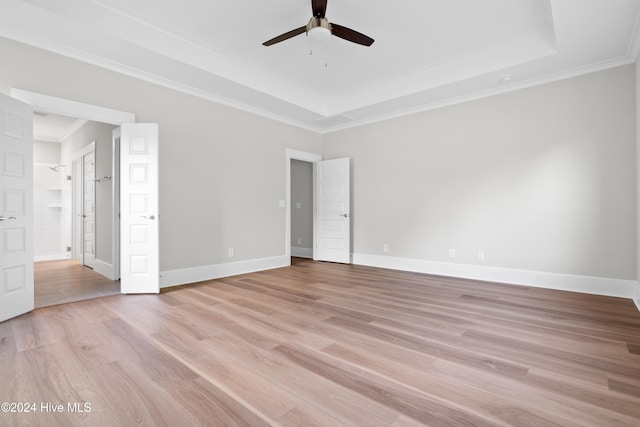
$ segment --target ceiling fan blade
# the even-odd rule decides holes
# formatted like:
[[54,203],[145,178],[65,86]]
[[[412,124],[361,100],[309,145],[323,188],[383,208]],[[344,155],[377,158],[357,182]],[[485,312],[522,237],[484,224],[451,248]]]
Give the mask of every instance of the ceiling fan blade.
[[270,46],[288,39],[303,33],[306,32],[306,26],[303,26],[296,29],[290,31],[286,33],[282,34],[263,43],[264,46]]
[[332,34],[338,37],[354,43],[360,44],[366,46],[371,46],[375,40],[363,34],[351,29],[337,24],[331,23],[331,30]]
[[325,16],[327,5],[327,0],[311,0],[312,6],[313,16],[315,17],[324,18]]

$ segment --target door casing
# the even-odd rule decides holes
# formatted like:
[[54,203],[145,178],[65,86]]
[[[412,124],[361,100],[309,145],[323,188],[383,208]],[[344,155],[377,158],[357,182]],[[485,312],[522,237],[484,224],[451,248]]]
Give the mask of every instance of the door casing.
[[[300,151],[298,150],[288,148],[285,149],[286,179],[285,220],[285,255],[290,265],[291,251],[291,213],[290,209],[291,203],[291,160],[298,160],[313,163],[322,160],[322,156],[318,154]],[[315,210],[314,208],[313,235],[314,245],[313,245],[315,253],[316,230]],[[314,195],[313,200],[315,200],[315,184],[313,188]],[[315,174],[315,166],[314,168],[314,176]]]

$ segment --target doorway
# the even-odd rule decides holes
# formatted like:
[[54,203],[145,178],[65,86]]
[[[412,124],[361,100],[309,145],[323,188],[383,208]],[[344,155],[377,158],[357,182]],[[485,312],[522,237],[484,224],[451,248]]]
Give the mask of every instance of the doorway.
[[[34,171],[44,170],[56,180],[48,188],[38,189],[44,185],[36,172],[34,176],[34,307],[40,307],[119,293],[120,284],[112,262],[118,256],[112,244],[118,231],[114,228],[112,218],[117,212],[111,202],[117,198],[110,180],[114,174],[112,136],[115,125],[79,119],[51,113],[38,112],[34,117]],[[57,238],[56,245],[61,248],[58,252],[48,248],[51,235]],[[56,165],[49,168],[37,167],[36,160],[46,160]],[[81,121],[81,126],[73,126],[74,121]],[[41,192],[43,201],[38,200]]]
[[285,256],[290,260],[292,249],[298,241],[298,237],[294,236],[294,242],[292,246],[292,211],[298,205],[292,205],[297,202],[292,200],[292,161],[297,160],[312,164],[312,199],[313,231],[312,248],[313,260],[335,262],[348,264],[352,263],[351,232],[351,175],[350,158],[342,158],[327,160],[322,160],[322,156],[291,149],[285,149],[286,165],[286,200],[283,206],[287,206],[285,217]]
[[[322,160],[322,155],[291,149],[285,149],[286,167],[286,205],[285,223],[285,253],[290,262],[292,256],[310,258],[314,258],[314,250],[316,237],[316,227],[314,219],[314,210],[315,188],[313,184],[314,163]],[[309,226],[304,224],[311,220],[311,232],[309,238]],[[293,220],[298,216],[295,221],[299,221],[293,229]],[[310,220],[305,211],[310,211]],[[296,189],[294,194],[294,186]]]
[[[119,273],[116,268],[112,268],[108,262],[96,262],[93,269],[83,266],[79,260],[66,259],[61,261],[50,261],[34,266],[35,274],[34,293],[38,301],[34,301],[36,306],[43,306],[120,292],[120,283],[116,280]],[[11,89],[11,96],[33,107],[34,111],[46,114],[54,114],[80,118],[84,121],[90,121],[111,126],[102,147],[102,151],[95,154],[104,159],[113,159],[115,155],[115,144],[111,131],[115,126],[119,126],[123,123],[135,123],[135,115],[128,113],[17,89]],[[97,236],[98,240],[112,240],[111,259],[119,260],[119,235],[115,218],[110,227],[102,227]],[[118,175],[117,162],[112,162],[108,169],[98,170],[97,179]],[[110,186],[114,188],[116,180],[102,179],[99,184],[96,180],[95,184],[104,187]],[[57,169],[64,170],[65,179],[72,174],[72,162]],[[68,217],[71,218],[71,180],[68,184]],[[92,140],[84,138],[84,143],[68,149],[72,154]],[[65,286],[74,283],[78,284],[80,292],[69,289]],[[103,191],[111,206],[116,197]],[[70,236],[65,246],[70,249],[72,245]],[[71,156],[68,151],[64,157],[67,161]],[[45,279],[45,287],[41,289],[42,280]],[[71,230],[71,220],[67,226]],[[51,282],[56,277],[57,283]],[[118,216],[114,211],[113,218]],[[37,298],[39,293],[42,298]],[[94,203],[100,203],[99,199]]]
[[290,172],[291,170],[291,192],[290,196],[291,202],[289,207],[291,218],[291,257],[306,258],[313,259],[313,163],[295,159],[291,159]]

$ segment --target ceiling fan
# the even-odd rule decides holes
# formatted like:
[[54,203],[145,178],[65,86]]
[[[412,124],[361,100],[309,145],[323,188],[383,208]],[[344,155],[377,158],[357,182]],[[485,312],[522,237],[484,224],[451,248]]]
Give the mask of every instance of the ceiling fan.
[[327,39],[332,35],[354,43],[366,46],[371,46],[375,40],[363,34],[349,28],[336,24],[331,23],[325,18],[325,14],[327,6],[327,0],[311,0],[311,4],[313,15],[306,26],[300,27],[280,35],[263,43],[264,46],[270,46],[306,32],[308,36],[313,33],[318,33]]

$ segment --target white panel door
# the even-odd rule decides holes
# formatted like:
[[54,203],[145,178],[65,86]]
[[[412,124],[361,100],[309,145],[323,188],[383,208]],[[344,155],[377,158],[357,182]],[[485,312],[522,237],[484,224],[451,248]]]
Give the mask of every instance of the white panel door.
[[316,242],[314,254],[314,260],[327,261],[343,263],[351,263],[351,241],[350,236],[351,232],[350,197],[350,158],[344,158],[315,162],[316,176],[316,237]]
[[33,111],[31,106],[0,94],[0,322],[32,310],[34,306],[33,233],[33,128]]
[[82,201],[83,235],[82,245],[83,249],[83,264],[94,269],[96,257],[95,251],[96,247],[96,199],[95,190],[96,186],[95,177],[95,151],[91,151],[83,156],[82,164],[83,166],[83,197]]
[[122,124],[120,131],[120,198],[121,220],[120,224],[121,234],[121,292],[126,294],[141,293],[159,293],[159,249],[158,204],[158,124]]

